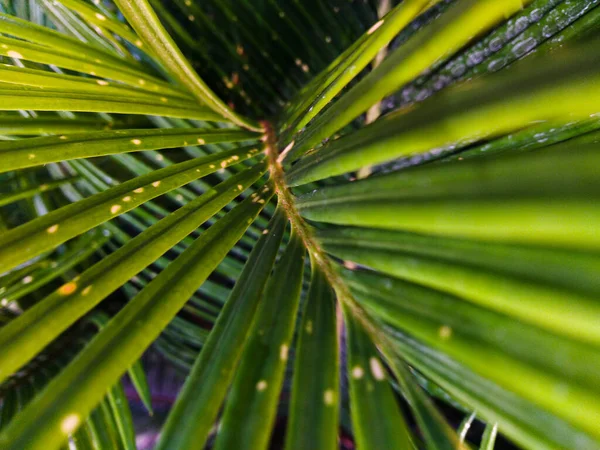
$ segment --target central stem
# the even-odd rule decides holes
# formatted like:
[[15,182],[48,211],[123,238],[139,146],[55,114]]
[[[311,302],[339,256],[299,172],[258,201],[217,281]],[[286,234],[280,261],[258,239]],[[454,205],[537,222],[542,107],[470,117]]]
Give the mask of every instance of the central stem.
[[335,292],[338,302],[337,315],[339,342],[341,346],[343,341],[341,337],[343,327],[342,304],[350,311],[355,320],[359,321],[371,337],[374,342],[391,362],[390,356],[393,352],[393,347],[388,339],[375,323],[364,309],[354,298],[343,279],[334,266],[332,261],[324,252],[314,234],[312,229],[301,216],[296,207],[293,196],[286,185],[284,172],[281,163],[274,131],[270,123],[265,121],[260,124],[266,129],[263,139],[271,177],[279,203],[285,212],[291,224],[292,228],[301,239],[311,258],[311,263],[316,265],[320,269]]
[[279,159],[275,134],[271,124],[266,121],[262,123],[265,130],[264,140],[265,152],[267,156],[271,178],[279,203],[287,215],[293,229],[302,241],[310,256],[312,263],[317,265],[323,273],[335,292],[339,301],[343,302],[352,309],[360,308],[353,299],[346,285],[314,236],[312,229],[301,216],[297,209],[292,195],[286,185],[283,168]]

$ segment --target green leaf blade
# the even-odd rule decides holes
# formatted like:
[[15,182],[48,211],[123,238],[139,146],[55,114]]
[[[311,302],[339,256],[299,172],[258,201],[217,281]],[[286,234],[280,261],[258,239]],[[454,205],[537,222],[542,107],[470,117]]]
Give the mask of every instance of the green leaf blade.
[[0,236],[0,270],[5,271],[94,227],[139,206],[147,201],[206,175],[251,157],[258,153],[257,149],[239,148],[209,156],[188,161],[167,167],[136,178],[80,201],[66,206],[11,230]]
[[230,381],[233,377],[233,370],[242,352],[242,346],[252,322],[251,318],[255,313],[274,263],[285,229],[286,221],[283,211],[278,209],[268,227],[267,232],[259,240],[249,259],[200,355],[194,365],[188,381],[185,385],[169,417],[157,449],[166,449],[173,445],[182,448],[188,448],[205,441],[213,424]]
[[224,450],[232,448],[251,450],[259,450],[268,448],[272,428],[275,418],[279,396],[294,328],[295,318],[299,301],[304,264],[304,247],[299,237],[292,233],[290,241],[265,290],[260,308],[257,313],[241,360],[231,390],[215,445],[216,450]]
[[[485,378],[564,419],[593,436],[599,435],[594,425],[600,412],[596,398],[599,381],[592,368],[600,364],[597,351],[594,347],[550,335],[540,330],[483,309],[468,306],[459,299],[383,276],[357,273],[347,275],[362,280],[361,285],[353,284],[353,291],[361,303],[368,305],[368,309],[387,322],[460,362]],[[562,385],[567,394],[549,396],[548,392]],[[561,363],[543,358],[550,351],[558,358],[565,358]],[[566,360],[571,367],[564,369]]]
[[[102,398],[104,394],[142,353],[216,267],[262,209],[262,204],[248,198],[209,229],[190,247],[119,312],[111,321],[68,367],[59,374],[21,413],[18,421],[13,423],[0,434],[0,445],[7,449],[21,449],[25,446],[31,450],[60,448],[70,433],[80,425],[82,420]],[[261,198],[268,198],[273,194],[269,191],[262,194]]]
[[371,106],[401,87],[437,61],[456,52],[475,36],[488,30],[505,18],[510,16],[532,0],[501,2],[490,0],[465,0],[457,3],[430,26],[425,28],[418,33],[407,43],[399,48],[383,61],[376,69],[366,76],[322,115],[312,122],[301,135],[297,143],[287,157],[288,161],[305,153],[324,139],[329,137]]
[[[292,186],[298,185],[344,173],[369,165],[386,162],[402,156],[417,155],[429,151],[463,147],[471,143],[512,132],[542,121],[568,122],[574,119],[586,119],[600,110],[600,100],[597,95],[600,80],[597,76],[600,60],[592,50],[595,45],[585,44],[562,50],[560,58],[532,57],[511,69],[487,76],[485,84],[476,79],[454,87],[411,108],[400,109],[358,131],[329,142],[301,160],[287,173],[287,181]],[[579,67],[578,72],[571,69],[575,66]]]
[[0,143],[0,156],[3,160],[2,172],[37,166],[49,163],[69,160],[148,150],[168,149],[193,145],[207,145],[219,143],[249,141],[256,138],[256,134],[251,133],[244,130],[227,130],[175,129],[127,130],[105,131],[34,138]]
[[375,347],[362,327],[348,312],[346,318],[348,335],[350,399],[353,426],[357,447],[366,450],[388,449],[393,450],[401,450],[412,448],[410,433],[402,415],[390,385],[386,380],[388,376]]
[[1,360],[0,379],[7,377],[40,351],[70,325],[111,293],[170,249],[202,223],[211,217],[241,192],[240,186],[247,187],[258,179],[264,172],[264,166],[259,165],[253,169],[243,172],[216,186],[213,190],[191,202],[129,241],[122,247],[83,273],[78,280],[69,282],[34,306],[24,314],[0,330]]
[[340,394],[339,389],[339,363],[335,295],[320,269],[312,263],[312,276],[305,309],[299,334],[299,340],[294,368],[293,383],[289,420],[286,435],[286,450],[302,450],[310,447],[325,450],[334,450],[337,445]]

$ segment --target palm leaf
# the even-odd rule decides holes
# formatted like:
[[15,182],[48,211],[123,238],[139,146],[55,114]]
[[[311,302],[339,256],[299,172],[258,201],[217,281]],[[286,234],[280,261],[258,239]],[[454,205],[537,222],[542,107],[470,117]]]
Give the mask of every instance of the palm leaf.
[[[146,408],[152,413],[152,387],[139,360],[143,353],[159,353],[188,376],[162,429],[158,448],[240,448],[333,449],[343,442],[360,449],[502,447],[498,434],[525,448],[600,448],[599,308],[598,153],[599,120],[597,35],[600,9],[597,1],[405,0],[401,2],[238,1],[80,0],[5,1],[0,6],[0,274],[0,447],[8,449],[137,448],[132,412],[121,378],[126,372]],[[455,432],[437,407],[442,402],[453,424],[462,423]],[[485,424],[481,437],[472,432],[474,417]]]

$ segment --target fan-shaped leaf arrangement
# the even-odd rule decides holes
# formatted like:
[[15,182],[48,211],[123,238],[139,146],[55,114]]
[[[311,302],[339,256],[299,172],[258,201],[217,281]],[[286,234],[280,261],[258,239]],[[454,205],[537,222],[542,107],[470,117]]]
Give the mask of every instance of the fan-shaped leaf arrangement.
[[[275,427],[285,427],[282,449],[338,449],[340,435],[359,450],[493,448],[498,433],[525,448],[600,449],[600,118],[600,58],[595,33],[600,23],[600,6],[589,0],[431,0],[319,2],[281,1],[16,0],[2,2],[0,17],[0,281],[0,449],[136,449],[132,417],[121,379],[125,372],[150,412],[152,394],[139,358],[150,346],[189,374],[163,427],[157,449],[263,449],[269,448]],[[438,407],[444,403],[466,415],[462,424],[450,423]],[[480,441],[467,435],[475,417],[487,424]]]

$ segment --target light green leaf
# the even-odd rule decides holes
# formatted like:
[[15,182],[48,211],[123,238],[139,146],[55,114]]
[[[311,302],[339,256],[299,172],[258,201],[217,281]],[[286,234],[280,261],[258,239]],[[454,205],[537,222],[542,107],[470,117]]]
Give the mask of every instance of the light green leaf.
[[282,210],[278,209],[266,229],[266,233],[259,239],[214,326],[201,352],[194,365],[180,396],[175,404],[164,428],[157,449],[167,449],[173,445],[183,449],[205,441],[217,415],[232,378],[257,307],[268,278],[272,270],[287,222]]
[[56,255],[55,259],[39,270],[32,271],[17,282],[11,286],[6,286],[1,296],[3,305],[20,299],[38,290],[59,277],[63,276],[79,264],[85,263],[107,240],[107,237],[103,236],[98,232],[91,232],[87,236],[83,236],[76,241],[71,249],[60,255]]
[[[430,257],[427,252],[396,250],[392,242],[387,249],[382,247],[383,242],[375,246],[365,244],[357,246],[349,241],[345,244],[326,245],[327,250],[341,258],[359,263],[394,276],[453,294],[465,300],[508,315],[565,336],[593,344],[600,344],[600,327],[595,319],[600,313],[600,306],[597,301],[597,280],[592,280],[596,292],[591,294],[576,287],[567,290],[558,283],[529,281],[526,277],[526,273],[506,274],[496,271],[493,263],[476,264],[457,259],[445,260]],[[525,254],[534,254],[540,261],[547,254],[556,258],[569,257],[567,252],[541,251],[537,253],[532,249],[523,249]],[[573,254],[573,265],[590,261],[590,269],[599,263],[598,256]],[[514,255],[508,254],[500,261],[506,266],[520,254],[517,247]],[[473,246],[481,248],[478,259],[485,261],[488,253],[483,242]],[[552,264],[545,264],[543,260],[537,269],[542,270]],[[386,237],[390,239],[394,234],[388,233]],[[434,237],[428,244],[436,242]],[[545,312],[540,314],[542,308]]]
[[[541,330],[484,309],[472,306],[458,298],[419,286],[382,276],[357,272],[351,274],[346,272],[345,276],[353,279],[352,290],[359,301],[380,318],[460,362],[482,376],[551,412],[594,436],[598,436],[596,424],[600,413],[597,390],[600,382],[594,367],[600,367],[600,360],[597,350],[591,346],[555,336]],[[559,385],[565,391],[559,395],[550,395]],[[546,358],[550,351],[556,359]]]
[[88,423],[89,419],[85,424],[80,427],[71,437],[75,450],[96,450],[92,441],[91,431]]
[[[142,402],[150,414],[153,415],[152,403],[151,398],[151,394],[147,379],[141,360],[137,360],[128,370],[128,374],[131,381]],[[99,330],[103,329],[110,320],[110,316],[102,311],[96,311],[86,318],[86,319],[95,324]],[[109,400],[112,401],[109,396]],[[83,275],[85,276],[85,271]]]
[[139,360],[129,368],[128,373],[130,379],[134,387],[146,409],[152,417],[154,413],[152,405],[152,401],[151,394],[146,375],[143,366]]
[[[308,219],[339,224],[356,225],[487,240],[583,249],[600,248],[600,237],[595,226],[595,217],[600,218],[600,212],[594,200],[600,191],[600,179],[597,175],[598,160],[597,143],[572,149],[567,144],[554,150],[486,159],[479,158],[463,162],[458,161],[451,164],[434,164],[382,176],[319,189],[300,198],[298,202],[300,213]],[[556,170],[557,164],[561,166],[572,165],[569,169],[561,172]]]
[[360,324],[359,324],[347,310],[345,316],[348,333],[348,373],[350,388],[350,397],[353,428],[357,448],[365,450],[376,450],[380,449],[401,450],[412,448],[410,432],[401,412],[389,382],[387,372],[379,356],[376,348]]
[[108,81],[101,79],[86,78],[79,76],[64,75],[40,70],[23,68],[7,65],[0,65],[0,82],[7,83],[3,87],[17,91],[20,90],[27,91],[33,88],[41,88],[47,92],[58,91],[78,92],[82,95],[87,94],[92,95],[96,94],[103,95],[113,94],[118,96],[123,100],[128,99],[155,102],[159,101],[165,104],[187,108],[193,108],[197,106],[193,100],[187,99],[161,92],[160,96],[155,93],[144,90],[137,86],[129,86],[118,82]]
[[135,433],[132,416],[126,396],[120,381],[119,381],[107,392],[107,398],[114,421],[116,425],[122,446],[126,450],[136,450],[136,446]]
[[17,135],[24,136],[46,134],[59,134],[72,133],[122,127],[124,123],[119,121],[113,122],[106,122],[96,119],[86,119],[82,118],[74,119],[70,119],[55,117],[31,118],[24,118],[19,115],[14,117],[0,117],[0,135],[7,136]]
[[204,106],[170,106],[161,101],[158,95],[153,101],[142,98],[123,99],[122,95],[84,94],[67,90],[61,91],[57,90],[51,91],[35,88],[30,88],[26,90],[10,88],[11,85],[5,84],[0,89],[0,101],[2,105],[2,110],[11,111],[25,110],[48,111],[61,111],[94,112],[129,114],[146,114],[202,120],[221,120],[220,116]]
[[[431,0],[408,0],[400,3],[383,18],[374,24],[362,37],[357,40],[353,46],[335,66],[329,68],[320,75],[323,79],[317,78],[313,79],[314,89],[308,91],[306,96],[301,102],[297,110],[290,118],[293,122],[289,132],[292,136],[305,126],[353,79],[373,60],[381,48],[387,46],[394,37],[420,13],[427,7],[431,6]],[[294,103],[298,104],[300,99]]]
[[476,374],[447,355],[404,334],[394,331],[394,337],[398,352],[420,371],[441,386],[450,394],[462,402],[476,408],[479,416],[498,423],[502,431],[518,443],[526,447],[540,449],[571,448],[596,448],[599,443],[580,430],[528,401],[502,388],[483,377]]
[[147,201],[224,167],[254,156],[259,151],[254,148],[240,148],[184,162],[138,177],[83,200],[70,204],[0,235],[0,273],[5,271],[88,230],[117,216],[133,209]]
[[115,0],[116,4],[146,45],[158,56],[159,60],[172,75],[188,88],[191,93],[218,114],[238,125],[254,131],[261,131],[262,128],[255,123],[234,113],[206,84],[197,74],[166,31],[147,0]]
[[182,147],[189,145],[200,145],[224,142],[235,142],[252,140],[257,136],[252,133],[242,130],[230,130],[176,129],[169,129],[127,130],[103,131],[42,137],[10,141],[0,142],[0,156],[3,162],[0,172],[41,165],[53,162],[131,152]]
[[496,437],[498,429],[498,424],[487,424],[481,441],[480,450],[493,450],[495,445]]
[[471,415],[465,417],[461,423],[457,431],[457,433],[459,436],[460,442],[465,442],[466,437],[471,426],[476,416],[474,411],[473,413],[469,414]]
[[64,53],[60,50],[55,50],[50,53],[44,43],[34,43],[6,37],[0,37],[0,55],[21,60],[25,60],[37,63],[52,65],[88,75],[105,78],[125,83],[147,92],[155,94],[157,101],[164,95],[190,100],[189,94],[137,67],[126,64],[123,59],[115,61],[114,57],[108,58],[104,55],[91,59],[86,55],[93,51],[86,46],[77,53],[68,52]]
[[289,242],[267,285],[247,339],[242,357],[226,403],[215,445],[216,450],[238,449],[261,450],[268,448],[272,429],[275,419],[279,397],[285,373],[285,369],[291,344],[302,285],[305,247],[299,237],[293,231]]
[[98,10],[79,0],[60,0],[61,3],[68,8],[76,12],[87,22],[93,25],[104,28],[112,32],[125,39],[137,47],[143,50],[143,44],[136,34],[126,25],[102,13]]
[[298,341],[294,367],[293,384],[288,426],[286,433],[286,450],[303,450],[309,448],[317,448],[323,450],[333,450],[337,448],[339,408],[340,403],[339,380],[339,361],[335,295],[323,273],[312,261],[312,275],[301,325],[298,331]]
[[64,54],[92,63],[98,59],[106,61],[117,68],[123,67],[127,67],[130,69],[139,70],[143,67],[138,62],[132,59],[123,59],[111,52],[86,43],[50,28],[42,26],[33,22],[24,20],[16,16],[0,13],[0,31],[5,34],[29,41],[29,42],[51,48],[55,53]]
[[[73,182],[77,180],[76,178],[67,178],[67,179],[52,181],[42,184],[38,186],[15,192],[0,194],[0,206],[4,206],[15,202],[21,200],[33,197],[36,195],[52,190]],[[1,149],[0,154],[1,156]]]
[[430,66],[459,50],[476,36],[490,29],[499,22],[515,13],[532,0],[510,0],[499,2],[495,0],[459,0],[444,14],[430,25],[420,30],[407,42],[393,52],[374,70],[366,76],[320,116],[302,133],[287,158],[291,160],[305,153],[324,139],[330,137],[338,130],[379,101],[413,79]]
[[95,438],[97,445],[101,450],[106,450],[118,448],[118,432],[116,428],[116,424],[113,418],[106,398],[104,398],[90,416],[91,422],[94,424]]
[[356,132],[330,142],[298,162],[287,174],[288,184],[297,185],[348,172],[362,167],[428,151],[441,151],[448,148],[460,148],[474,142],[508,133],[542,121],[569,121],[586,118],[600,111],[599,76],[600,58],[595,51],[595,45],[589,44],[562,50],[555,58],[532,57],[511,69],[487,76],[485,82],[474,80],[455,87],[412,107],[398,110]]
[[[205,232],[183,253],[127,304],[77,357],[20,413],[18,421],[14,421],[0,435],[0,446],[9,450],[20,450],[25,446],[31,450],[56,450],[80,424],[82,420],[102,398],[105,393],[156,338],[199,286],[210,274],[244,232],[262,208],[262,204],[252,198],[248,198]],[[262,199],[269,199],[273,192],[269,191],[261,194]]]
[[443,262],[467,266],[478,269],[519,278],[541,284],[556,285],[571,291],[580,291],[593,295],[600,295],[600,281],[597,276],[600,269],[600,258],[592,253],[540,247],[533,247],[453,238],[371,228],[337,227],[317,231],[318,240],[327,248],[343,247],[349,250],[353,248],[379,251],[424,257]]
[[0,379],[4,379],[35,355],[70,325],[115,290],[171,248],[238,195],[264,173],[264,165],[258,166],[229,179],[149,228],[82,274],[78,279],[67,283],[8,325],[0,329],[0,346],[4,349],[0,354]]

